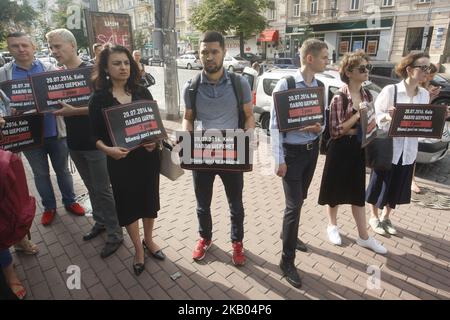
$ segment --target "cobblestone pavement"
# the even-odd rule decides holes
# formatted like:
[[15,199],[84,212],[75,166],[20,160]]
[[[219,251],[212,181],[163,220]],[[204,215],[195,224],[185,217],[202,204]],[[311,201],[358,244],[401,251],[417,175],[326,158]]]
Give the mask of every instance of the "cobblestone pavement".
[[[297,252],[296,264],[303,280],[303,287],[299,290],[292,287],[283,279],[278,266],[281,253],[281,242],[279,238],[284,200],[281,181],[267,169],[268,159],[263,151],[256,154],[257,163],[253,172],[245,174],[244,205],[246,211],[244,244],[248,260],[245,266],[236,268],[231,261],[230,225],[228,207],[223,187],[219,178],[215,182],[213,202],[211,206],[214,226],[213,245],[202,263],[193,262],[191,254],[198,236],[192,178],[190,171],[174,182],[161,178],[161,207],[154,231],[156,240],[167,256],[165,262],[146,257],[146,271],[136,278],[131,267],[134,253],[130,239],[126,236],[123,246],[113,255],[103,260],[99,254],[104,244],[104,235],[85,243],[81,236],[90,229],[93,222],[92,217],[75,217],[59,206],[57,218],[51,226],[43,227],[40,223],[42,209],[40,202],[31,231],[32,240],[39,245],[40,253],[33,257],[14,252],[17,271],[28,292],[28,299],[281,299],[450,299],[450,215],[448,211],[425,208],[413,203],[401,206],[392,216],[393,224],[398,227],[399,236],[389,238],[376,236],[389,250],[386,256],[378,255],[355,244],[357,231],[349,206],[343,206],[337,216],[344,243],[341,247],[332,246],[327,240],[325,232],[327,221],[325,209],[317,204],[318,191],[325,157],[320,156],[315,176],[302,212],[299,235],[309,248],[308,253]],[[442,161],[428,166],[419,166],[417,171],[419,184],[450,194],[450,155]],[[79,266],[81,271],[81,288],[69,290],[66,283],[70,275],[67,271],[70,265]],[[381,281],[378,288],[373,286],[368,272],[373,269],[380,275]],[[84,194],[85,190],[79,176],[74,174],[76,194]],[[37,193],[28,167],[29,186],[32,192]],[[178,123],[164,122],[168,128],[178,128]],[[173,281],[170,276],[180,272],[181,277]],[[261,143],[260,150],[265,150],[265,143]],[[57,191],[57,184],[53,175],[54,185]]]

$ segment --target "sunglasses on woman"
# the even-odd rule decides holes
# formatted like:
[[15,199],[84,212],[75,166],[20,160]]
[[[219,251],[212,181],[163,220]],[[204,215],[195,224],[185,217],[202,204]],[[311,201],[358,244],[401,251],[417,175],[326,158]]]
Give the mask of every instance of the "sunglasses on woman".
[[425,72],[429,72],[431,70],[431,66],[423,65],[419,65],[417,66],[412,66],[412,68],[420,68],[421,70],[421,71]]
[[365,73],[366,71],[369,72],[372,70],[373,66],[370,64],[366,64],[368,65],[361,65],[355,68],[357,70],[361,73]]

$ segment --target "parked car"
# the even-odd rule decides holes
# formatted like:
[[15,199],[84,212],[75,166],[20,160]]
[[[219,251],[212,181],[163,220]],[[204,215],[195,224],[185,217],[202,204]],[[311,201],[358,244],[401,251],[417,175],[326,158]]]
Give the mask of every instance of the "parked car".
[[11,62],[13,59],[12,55],[7,51],[3,51],[5,52],[1,52],[0,54],[4,60],[5,62],[6,63]]
[[[388,62],[376,63],[378,62],[372,62],[373,68],[368,78],[374,83],[383,88],[387,85],[394,84],[400,82],[401,78],[398,77],[395,72],[395,64]],[[432,85],[441,87],[441,90],[438,96],[433,99],[432,104],[443,104],[450,105],[450,81],[445,76],[441,74],[437,74],[431,82]]]
[[[244,53],[242,58],[243,58],[248,61],[252,64],[255,62],[261,63],[263,60],[261,56],[255,55],[256,54],[245,52],[247,53]],[[234,57],[241,57],[240,54],[239,54]]]
[[150,57],[148,60],[148,61],[147,65],[154,66],[152,65],[160,66],[164,66],[164,60],[163,62],[162,58],[155,56],[157,57]]
[[299,68],[295,65],[294,60],[293,58],[278,58],[274,60],[273,66],[277,68],[286,69],[297,69]]
[[[270,111],[272,100],[272,93],[278,81],[282,78],[288,75],[294,76],[298,70],[288,69],[275,69],[269,70],[258,77],[256,71],[251,68],[245,68],[243,75],[249,82],[252,89],[253,110],[256,122],[263,129],[268,129],[270,120]],[[447,120],[442,139],[431,139],[419,138],[419,145],[417,159],[417,163],[431,163],[439,160],[445,157],[449,146],[450,136],[450,122]],[[334,94],[344,84],[341,80],[338,72],[333,70],[327,70],[322,73],[316,74],[316,78],[324,83],[325,89],[325,100],[328,106]],[[364,85],[371,93],[375,100],[381,90],[380,86],[368,80]]]
[[240,57],[234,57],[227,55],[226,55],[224,59],[223,64],[224,68],[231,72],[237,71],[241,71],[246,67],[251,67],[251,66],[250,62]]
[[38,52],[36,53],[35,54],[35,58],[43,62],[45,62],[53,64],[55,66],[57,66],[58,63],[56,59],[42,52]]
[[198,69],[202,69],[202,65],[199,59],[196,55],[192,54],[184,54],[180,56],[180,57],[176,59],[177,67],[180,67],[190,69],[196,68]]

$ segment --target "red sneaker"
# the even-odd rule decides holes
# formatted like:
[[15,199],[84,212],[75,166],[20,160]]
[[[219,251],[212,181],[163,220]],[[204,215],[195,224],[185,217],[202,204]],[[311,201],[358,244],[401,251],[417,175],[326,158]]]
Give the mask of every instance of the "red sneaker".
[[65,206],[66,210],[78,216],[83,216],[85,215],[85,211],[82,206],[75,202],[68,206]]
[[42,225],[47,226],[45,225],[50,225],[54,219],[54,218],[56,214],[56,209],[51,209],[44,211],[41,220]]
[[193,252],[193,259],[197,261],[203,260],[202,259],[205,257],[206,253],[206,252],[210,247],[212,243],[212,241],[211,240],[207,240],[203,238],[200,238],[198,241],[196,246]]
[[241,266],[245,264],[246,259],[244,254],[243,243],[241,242],[233,242],[232,244],[233,250],[232,261],[235,266]]

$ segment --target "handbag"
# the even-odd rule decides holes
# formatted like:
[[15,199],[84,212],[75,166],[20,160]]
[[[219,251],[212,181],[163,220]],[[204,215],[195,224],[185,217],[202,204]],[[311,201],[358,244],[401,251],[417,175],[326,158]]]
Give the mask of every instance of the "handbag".
[[175,162],[172,159],[172,153],[173,147],[167,142],[163,140],[162,143],[161,158],[160,169],[160,173],[164,176],[170,180],[174,181],[184,174],[184,171],[181,167],[179,161]]
[[370,143],[366,146],[365,150],[366,154],[366,166],[375,170],[385,171],[390,170],[392,166],[393,150],[393,141],[392,137],[388,137],[388,133],[381,130],[377,130],[377,135],[375,139]]
[[154,77],[150,74],[146,72],[145,72],[143,76],[144,85],[145,87],[149,87],[155,85],[156,81]]
[[[393,138],[388,136],[388,132],[378,129],[376,134],[376,138],[370,143],[366,146],[365,150],[366,166],[375,170],[383,171],[387,171],[392,168],[393,148]],[[397,88],[394,84],[394,107],[397,103]]]

